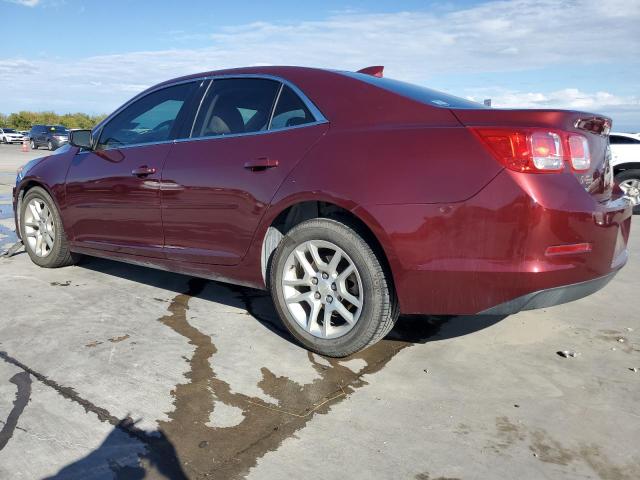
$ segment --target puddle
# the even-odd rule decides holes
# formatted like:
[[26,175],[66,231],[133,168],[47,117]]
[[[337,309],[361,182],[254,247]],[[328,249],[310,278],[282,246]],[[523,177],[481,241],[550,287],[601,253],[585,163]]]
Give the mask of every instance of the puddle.
[[[411,330],[412,340],[421,341],[437,333],[444,320],[436,319],[432,322],[402,319],[393,335],[365,350],[345,359],[322,358],[310,353],[307,358],[319,377],[311,383],[300,384],[284,376],[278,376],[264,366],[261,370],[262,378],[257,385],[266,395],[277,400],[277,407],[258,398],[232,391],[228,383],[218,378],[211,360],[217,350],[211,338],[190,324],[187,320],[190,299],[203,291],[207,280],[192,279],[186,292],[175,297],[170,303],[167,314],[158,320],[187,339],[195,348],[186,377],[187,381],[176,386],[172,392],[175,409],[168,413],[169,421],[159,422],[159,429],[174,446],[181,466],[188,478],[214,475],[218,478],[239,478],[245,476],[263,455],[278,448],[284,440],[302,428],[316,415],[328,414],[331,408],[365,385],[364,375],[378,372],[399,352],[414,342],[397,339],[403,336],[403,329]],[[210,420],[226,410],[235,412],[235,421],[217,427]],[[252,297],[235,289],[247,306],[247,311],[252,312]]]
[[[103,444],[82,459],[61,469],[60,476],[80,468],[96,471],[104,468],[104,452],[109,451],[112,459],[108,466],[119,478],[142,478],[146,476],[170,478],[243,478],[266,453],[277,450],[285,439],[292,437],[316,415],[324,415],[354,392],[368,384],[365,378],[383,369],[394,356],[405,348],[434,336],[446,321],[445,317],[401,317],[396,327],[387,338],[363,351],[344,359],[325,358],[308,352],[307,360],[318,376],[308,383],[297,382],[263,367],[257,387],[268,397],[276,400],[275,404],[266,402],[261,398],[233,391],[228,383],[217,376],[215,362],[216,347],[211,338],[188,322],[189,301],[202,293],[208,281],[194,278],[188,281],[188,287],[169,302],[167,312],[157,320],[184,338],[194,349],[191,358],[184,358],[190,365],[183,381],[171,391],[174,409],[167,413],[168,421],[159,421],[157,431],[150,432],[139,430],[130,418],[119,419],[105,409],[80,396],[73,388],[59,384],[25,365],[5,352],[0,351],[0,359],[18,367],[65,398],[75,402],[115,428]],[[236,297],[257,320],[248,317],[246,321],[265,321],[258,316],[257,302],[263,300],[267,294],[233,286]],[[122,433],[142,443],[145,452],[127,450],[127,455],[112,453],[124,446],[118,436]],[[289,334],[267,316],[267,325],[283,336]],[[105,340],[111,342],[125,341],[127,334]],[[95,340],[85,345],[93,348],[104,340]]]

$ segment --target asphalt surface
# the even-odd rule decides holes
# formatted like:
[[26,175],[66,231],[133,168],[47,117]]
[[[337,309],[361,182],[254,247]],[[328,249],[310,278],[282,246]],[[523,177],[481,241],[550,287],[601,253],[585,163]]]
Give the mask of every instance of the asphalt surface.
[[[640,479],[640,297],[638,291],[640,241],[632,231],[629,265],[602,291],[575,303],[506,317],[402,317],[387,339],[349,359],[333,360],[310,354],[293,342],[277,318],[269,297],[262,292],[98,259],[88,259],[78,266],[53,270],[40,269],[23,253],[0,261],[0,479],[108,479],[112,478],[387,479]],[[12,242],[8,195],[16,166],[39,154],[19,152],[19,147],[0,146],[0,245]],[[579,355],[565,359],[555,352],[573,350]]]

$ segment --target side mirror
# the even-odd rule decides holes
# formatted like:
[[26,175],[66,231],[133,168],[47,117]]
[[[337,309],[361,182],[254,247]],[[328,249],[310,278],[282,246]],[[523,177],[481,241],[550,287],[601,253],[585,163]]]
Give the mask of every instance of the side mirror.
[[77,129],[79,130],[69,130],[69,143],[74,146],[87,149],[92,149],[92,141],[91,130]]

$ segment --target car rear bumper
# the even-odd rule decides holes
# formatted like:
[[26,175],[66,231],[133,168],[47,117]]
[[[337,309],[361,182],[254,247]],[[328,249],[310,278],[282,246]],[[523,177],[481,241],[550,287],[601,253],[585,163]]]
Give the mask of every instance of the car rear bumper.
[[618,272],[617,270],[607,275],[590,280],[569,285],[561,286],[535,292],[529,293],[495,306],[478,313],[485,315],[509,315],[522,311],[549,307],[566,303],[580,299],[590,295],[605,287],[613,278]]
[[[402,313],[411,314],[478,314],[500,308],[514,312],[519,309],[545,306],[555,298],[553,293],[539,293],[569,288],[568,293],[557,294],[558,302],[568,301],[582,289],[573,286],[607,277],[621,268],[627,261],[626,244],[628,240],[632,211],[627,201],[618,196],[603,204],[587,193],[574,177],[559,175],[529,175],[503,171],[479,193],[466,201],[451,204],[391,205],[368,206],[367,211],[380,225],[379,231],[385,231],[388,237],[381,242],[389,260]],[[551,246],[581,243],[591,243],[591,252],[549,256],[546,249]],[[587,286],[581,291],[589,293]]]

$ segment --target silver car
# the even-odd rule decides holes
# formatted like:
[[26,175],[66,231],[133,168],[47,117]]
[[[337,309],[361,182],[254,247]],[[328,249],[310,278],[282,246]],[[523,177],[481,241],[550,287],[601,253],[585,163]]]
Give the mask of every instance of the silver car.
[[0,142],[7,144],[10,143],[22,143],[24,139],[24,135],[12,128],[0,128]]

